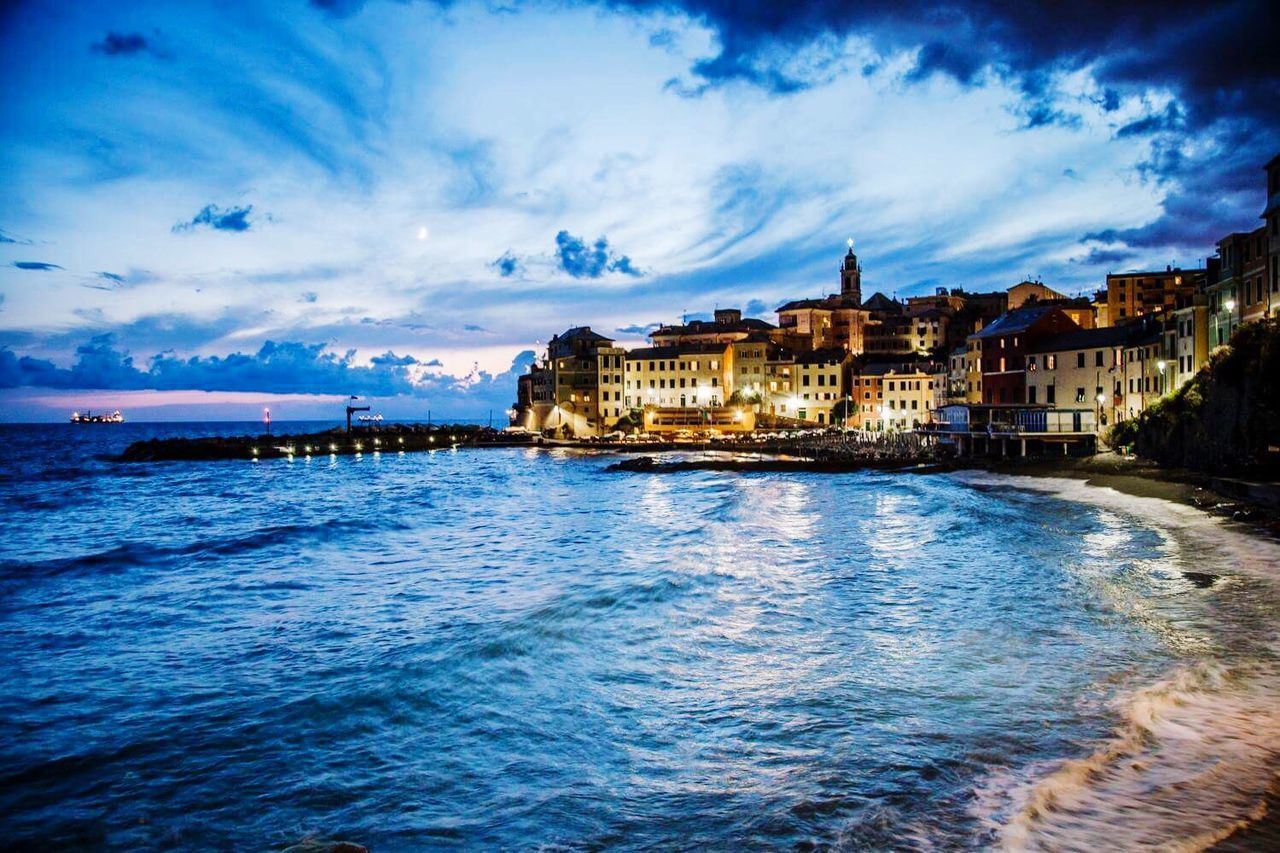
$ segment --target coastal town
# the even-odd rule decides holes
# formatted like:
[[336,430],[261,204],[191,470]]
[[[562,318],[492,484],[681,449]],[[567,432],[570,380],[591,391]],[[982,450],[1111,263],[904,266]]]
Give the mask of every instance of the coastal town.
[[776,308],[776,323],[745,316],[737,309],[716,309],[713,318],[660,326],[649,334],[650,346],[627,349],[587,326],[572,327],[552,337],[540,359],[518,378],[517,401],[510,413],[513,428],[561,440],[639,435],[664,437],[738,435],[764,430],[856,430],[874,433],[916,431],[942,434],[962,452],[1059,453],[1094,449],[1112,426],[1137,417],[1153,403],[1187,383],[1240,327],[1280,311],[1280,154],[1266,163],[1263,226],[1224,235],[1202,265],[1109,274],[1094,296],[1067,296],[1041,281],[1024,280],[1000,292],[970,292],[958,286],[898,301],[877,291],[864,299],[863,268],[851,241],[840,266],[838,293],[788,302]]

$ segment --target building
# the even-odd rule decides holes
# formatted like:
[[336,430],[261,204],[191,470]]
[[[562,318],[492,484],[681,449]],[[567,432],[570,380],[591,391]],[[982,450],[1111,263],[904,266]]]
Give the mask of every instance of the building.
[[1143,328],[1143,324],[1128,324],[1121,326],[1079,330],[1039,341],[1028,348],[1025,403],[1077,410],[1094,409],[1093,422],[1099,430],[1113,424],[1124,410],[1124,349]]
[[624,404],[628,409],[641,409],[652,406],[666,409],[679,408],[695,409],[722,406],[728,399],[726,373],[728,344],[688,344],[687,345],[638,348],[625,353]]
[[1276,316],[1280,309],[1280,154],[1268,161],[1265,167],[1267,192],[1266,203],[1262,216],[1268,240],[1268,316]]
[[554,336],[548,344],[547,355],[554,378],[553,409],[541,429],[549,428],[567,436],[587,436],[599,434],[604,431],[600,418],[600,364],[597,352],[603,348],[612,348],[613,340],[592,331],[588,326],[570,328],[562,334]]
[[1197,295],[1192,304],[1173,312],[1171,324],[1166,322],[1164,350],[1171,364],[1172,390],[1176,390],[1192,378],[1207,363],[1210,350],[1210,338],[1207,296]]
[[654,346],[663,346],[689,344],[724,344],[743,340],[754,335],[766,335],[775,330],[775,326],[765,321],[753,318],[743,318],[739,309],[716,309],[713,321],[694,320],[677,326],[662,326],[649,335]]
[[1042,283],[1025,280],[1008,289],[1007,310],[1015,310],[1025,306],[1029,301],[1042,302],[1068,299],[1065,295],[1053,290]]
[[1164,351],[1162,330],[1159,324],[1138,326],[1133,336],[1125,344],[1121,374],[1122,392],[1115,404],[1115,419],[1121,420],[1135,417],[1147,408],[1151,403],[1170,390],[1168,371],[1169,365]]
[[864,430],[881,431],[914,429],[934,421],[940,393],[944,392],[947,380],[946,365],[930,362],[917,363],[875,363],[863,365],[854,372],[850,384],[853,401],[854,426]]
[[821,425],[830,425],[837,422],[833,415],[838,408],[842,413],[845,407],[839,405],[848,395],[848,367],[854,357],[842,349],[828,349],[795,353],[792,375],[794,384],[794,417]]
[[[617,405],[618,371],[610,369],[606,376],[601,364],[616,365],[621,350],[613,347],[613,341],[592,331],[589,327],[573,327],[551,339],[541,362],[531,365],[529,372],[519,377],[517,383],[517,399],[512,421],[534,432],[551,432],[566,437],[580,437],[601,434],[624,413],[621,406]],[[602,387],[608,391],[607,406]],[[604,361],[606,352],[610,360]]]
[[1219,267],[1217,278],[1206,286],[1211,338],[1215,346],[1225,344],[1234,330],[1242,322],[1261,318],[1266,315],[1269,304],[1269,295],[1266,291],[1266,278],[1269,247],[1265,225],[1251,232],[1238,232],[1226,236],[1217,242]]
[[1151,271],[1108,274],[1106,278],[1107,303],[1106,312],[1106,325],[1118,325],[1133,318],[1163,311],[1171,311],[1188,303],[1195,294],[1204,288],[1207,278],[1206,269],[1186,270],[1169,266],[1163,271]]
[[597,425],[600,432],[611,432],[619,420],[629,414],[629,408],[625,403],[625,349],[620,347],[606,347],[602,346],[596,349],[598,381]]
[[980,385],[982,402],[990,404],[1020,404],[1026,401],[1026,352],[1043,340],[1080,328],[1061,309],[1048,305],[1035,305],[1008,312],[968,339],[975,344],[981,372]]

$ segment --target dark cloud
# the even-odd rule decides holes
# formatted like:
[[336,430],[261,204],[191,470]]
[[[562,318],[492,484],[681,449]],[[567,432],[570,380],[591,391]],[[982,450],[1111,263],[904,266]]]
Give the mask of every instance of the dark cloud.
[[512,250],[508,249],[505,253],[488,265],[492,268],[496,269],[501,277],[511,277],[523,274],[524,270],[524,266],[520,259],[516,256]]
[[936,74],[942,74],[952,78],[964,85],[971,85],[979,73],[987,64],[988,58],[976,50],[973,45],[959,40],[949,41],[931,41],[922,46],[916,58],[914,67],[907,73],[907,80],[914,82],[918,82]]
[[253,209],[252,205],[241,207],[235,207],[224,210],[211,203],[205,207],[188,222],[181,222],[173,226],[172,231],[176,233],[190,231],[202,226],[206,226],[216,230],[235,232],[243,232],[249,230],[252,224],[248,218]]
[[90,46],[95,51],[110,56],[123,56],[132,55],[150,50],[149,43],[143,35],[136,33],[119,33],[112,31],[107,33],[103,40]]
[[24,270],[41,271],[61,270],[64,268],[54,263],[28,261],[13,261],[11,265],[16,268]]
[[483,327],[475,324],[467,324],[463,326],[464,331],[477,332],[484,332],[488,331]]
[[1176,102],[1171,102],[1163,111],[1146,116],[1129,123],[1118,129],[1116,133],[1117,138],[1148,135],[1159,132],[1180,131],[1185,127],[1185,116],[1183,111]]
[[661,323],[652,323],[642,326],[637,324],[616,328],[615,332],[619,334],[636,335],[646,336],[655,330],[661,327]]
[[121,275],[105,271],[100,271],[94,274],[100,279],[117,284],[121,284],[125,283],[125,278]]
[[1092,247],[1086,256],[1071,259],[1071,263],[1087,265],[1105,265],[1113,268],[1134,257],[1133,252],[1126,249],[1105,249],[1097,247]]
[[562,230],[556,236],[557,257],[561,268],[575,278],[599,278],[607,272],[616,272],[635,277],[642,275],[627,255],[616,255],[611,251],[607,238],[602,236],[589,246],[583,239],[571,235],[567,230]]
[[769,313],[768,305],[763,300],[757,299],[753,299],[748,301],[744,307],[744,315],[752,317],[758,317],[763,314]]

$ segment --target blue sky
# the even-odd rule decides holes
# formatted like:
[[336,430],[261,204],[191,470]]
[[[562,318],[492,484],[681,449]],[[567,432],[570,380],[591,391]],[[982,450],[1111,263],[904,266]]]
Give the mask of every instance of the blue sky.
[[348,393],[369,394],[388,416],[484,416],[514,399],[514,376],[552,333],[580,323],[636,344],[649,324],[732,305],[769,310],[785,299],[833,290],[846,237],[856,238],[868,288],[902,296],[946,286],[999,289],[1032,275],[1067,293],[1096,289],[1110,270],[1202,262],[1217,235],[1255,227],[1263,201],[1261,165],[1277,151],[1278,61],[1264,40],[1278,22],[1264,4],[1073,5],[1075,11],[929,3],[776,5],[764,3],[452,3],[283,0],[271,3],[15,3],[0,11],[0,49],[8,98],[0,117],[0,394],[6,419],[62,418],[71,407],[122,406],[135,418],[245,416],[273,403],[278,417],[323,417]]

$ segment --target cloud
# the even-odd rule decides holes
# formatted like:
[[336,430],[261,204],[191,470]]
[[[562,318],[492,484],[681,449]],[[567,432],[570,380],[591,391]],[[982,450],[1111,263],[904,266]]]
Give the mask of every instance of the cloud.
[[141,367],[129,353],[120,348],[112,334],[96,335],[76,348],[74,364],[65,369],[48,360],[19,354],[0,346],[0,389],[37,388],[72,390],[105,390],[212,391],[376,397],[424,398],[440,411],[477,413],[486,409],[505,409],[515,397],[516,377],[536,360],[533,350],[524,350],[515,356],[508,370],[495,374],[476,369],[462,377],[421,369],[442,367],[438,358],[427,361],[389,351],[369,359],[368,366],[357,363],[355,351],[333,352],[323,344],[268,340],[255,353],[180,358],[168,351],[153,356]]
[[201,226],[207,226],[215,230],[235,232],[241,232],[248,231],[251,227],[251,223],[248,218],[253,209],[252,205],[241,207],[235,207],[223,210],[211,204],[206,206],[188,222],[181,222],[174,225],[172,229],[173,233],[179,233],[193,230]]
[[556,253],[560,267],[575,278],[599,278],[608,272],[617,272],[634,277],[639,277],[643,274],[635,267],[630,257],[623,255],[615,255],[610,249],[607,238],[600,236],[592,245],[587,245],[582,238],[573,236],[566,230],[561,230],[556,236]]
[[1151,114],[1128,123],[1117,130],[1116,137],[1120,139],[1136,136],[1142,136],[1162,132],[1181,130],[1185,125],[1185,112],[1176,102],[1170,102],[1163,111]]
[[105,271],[100,271],[95,274],[96,276],[101,279],[118,284],[122,284],[125,282],[125,278],[121,275]]
[[27,239],[19,238],[13,236],[0,229],[0,244],[32,245],[32,241]]
[[505,278],[522,275],[524,272],[524,266],[521,260],[516,256],[512,250],[508,249],[503,255],[493,261],[489,264],[490,268],[496,269],[501,277]]
[[486,332],[487,330],[483,327],[479,325],[473,324],[466,324],[462,327],[465,331],[474,332]]
[[14,261],[10,264],[16,268],[24,270],[41,271],[61,270],[64,268],[54,263],[28,261]]
[[660,328],[662,324],[658,323],[651,323],[646,325],[641,325],[635,324],[616,328],[615,332],[621,334],[647,336],[652,332]]
[[95,51],[110,56],[123,56],[132,55],[150,50],[149,43],[145,37],[137,33],[118,33],[110,30],[101,42],[95,43],[90,47]]
[[1134,257],[1133,251],[1125,249],[1106,249],[1094,246],[1085,257],[1071,258],[1071,263],[1087,265],[1104,265],[1113,268]]
[[769,313],[768,305],[763,300],[757,299],[752,299],[747,302],[743,309],[746,316],[757,317],[762,314]]

